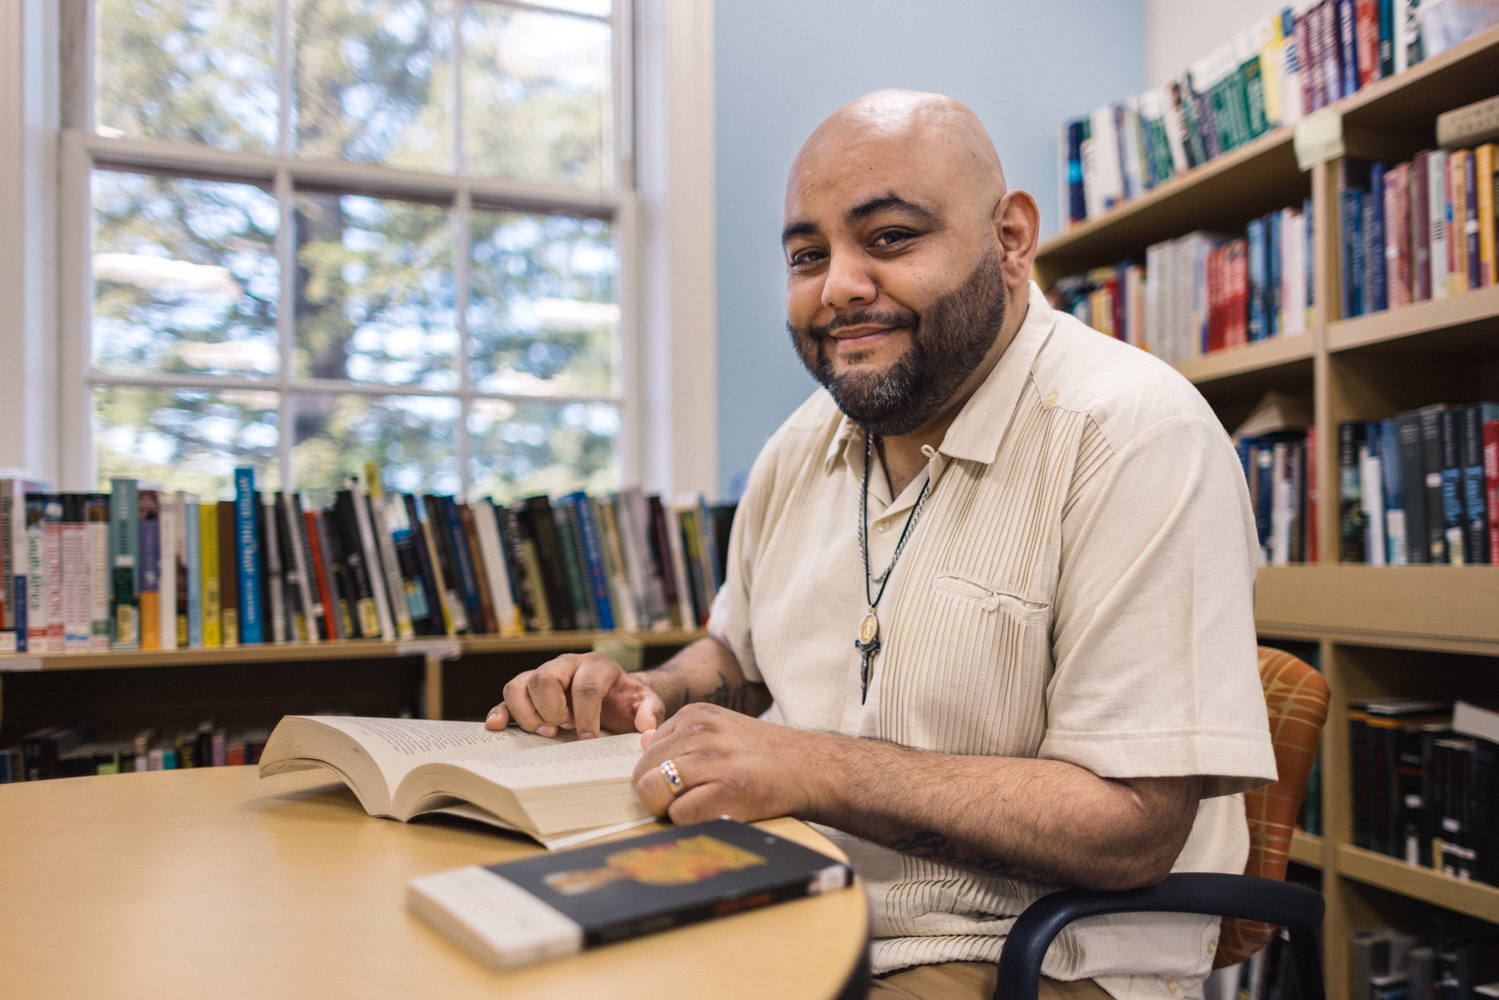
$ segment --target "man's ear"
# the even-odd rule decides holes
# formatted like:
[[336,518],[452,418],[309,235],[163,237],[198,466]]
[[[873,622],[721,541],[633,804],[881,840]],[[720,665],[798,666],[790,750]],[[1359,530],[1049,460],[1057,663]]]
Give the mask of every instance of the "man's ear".
[[1015,190],[1006,193],[995,207],[992,220],[995,236],[1001,252],[1001,262],[1007,285],[1013,288],[1023,287],[1029,280],[1038,246],[1039,232],[1039,211],[1033,197],[1025,191]]

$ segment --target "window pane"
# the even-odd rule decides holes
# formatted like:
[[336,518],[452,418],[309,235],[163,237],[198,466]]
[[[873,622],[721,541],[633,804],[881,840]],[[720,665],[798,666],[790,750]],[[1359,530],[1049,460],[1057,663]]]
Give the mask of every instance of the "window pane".
[[611,183],[606,136],[609,128],[611,92],[611,30],[606,23],[491,4],[467,3],[463,21],[463,145],[468,173],[596,188]]
[[467,423],[471,436],[471,495],[491,495],[506,502],[537,493],[563,494],[581,487],[591,493],[610,492],[618,487],[613,447],[620,427],[619,409],[613,404],[589,403],[548,404],[540,401],[518,403],[489,399],[473,399]]
[[300,154],[363,162],[377,162],[404,169],[446,172],[452,168],[452,148],[448,119],[452,25],[449,0],[295,0],[294,11],[297,146]]
[[258,390],[231,390],[212,392],[203,390],[110,386],[95,389],[93,431],[98,489],[108,490],[111,476],[134,477],[158,483],[166,490],[187,490],[208,501],[233,496],[233,468],[246,465],[255,467],[260,488],[274,490],[281,486],[276,456],[278,441],[278,393]]
[[100,135],[202,143],[230,150],[275,151],[279,106],[274,63],[274,0],[97,0],[96,122]]
[[433,390],[456,387],[455,356],[458,344],[453,301],[451,212],[445,207],[351,195],[300,193],[296,202],[297,260],[295,373],[300,376],[419,385]]
[[613,353],[619,310],[613,299],[617,262],[609,224],[601,220],[477,210],[472,213],[468,327],[471,347],[470,380],[481,391],[510,394],[605,395],[613,393]]
[[388,488],[409,492],[458,493],[460,488],[454,436],[459,416],[459,402],[453,398],[414,396],[378,396],[350,394],[300,394],[294,397],[294,442],[292,461],[297,487],[320,499],[343,487],[348,478],[362,473],[365,461],[375,461],[382,469],[382,479]]
[[95,302],[92,329],[92,359],[96,369],[116,373],[212,373],[252,377],[274,373],[278,366],[277,302],[280,292],[279,267],[274,249],[280,214],[272,194],[248,184],[203,181],[98,170],[92,176]]
[[[542,6],[581,13],[607,17],[612,11],[612,0],[534,0]],[[531,0],[522,0],[522,2],[531,2]],[[481,0],[482,3],[489,0]]]

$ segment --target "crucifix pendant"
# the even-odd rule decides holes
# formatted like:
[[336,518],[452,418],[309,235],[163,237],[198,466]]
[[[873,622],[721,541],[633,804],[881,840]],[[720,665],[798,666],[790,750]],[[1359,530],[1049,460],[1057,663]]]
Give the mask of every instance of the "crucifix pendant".
[[860,651],[862,659],[861,666],[861,704],[865,702],[871,675],[873,658],[881,649],[881,641],[879,637],[879,622],[873,607],[861,622],[859,637],[854,643],[856,649]]

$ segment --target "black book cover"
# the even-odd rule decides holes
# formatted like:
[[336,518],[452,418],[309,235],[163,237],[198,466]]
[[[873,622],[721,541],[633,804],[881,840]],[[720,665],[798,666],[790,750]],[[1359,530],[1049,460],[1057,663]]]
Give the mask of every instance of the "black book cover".
[[311,635],[315,626],[311,620],[306,605],[306,596],[297,568],[297,560],[289,523],[290,509],[283,491],[276,491],[273,495],[271,514],[274,525],[280,562],[284,600],[285,628],[287,637],[293,641],[301,641],[301,630],[305,629]]
[[1444,408],[1441,414],[1441,488],[1444,533],[1446,538],[1448,562],[1457,565],[1472,562],[1464,550],[1464,514],[1462,496],[1463,437],[1464,427],[1461,408]]
[[683,610],[683,596],[677,581],[667,533],[667,523],[664,507],[659,495],[652,495],[646,498],[650,520],[648,535],[654,557],[662,578],[665,599],[674,627],[682,627],[689,624],[686,620],[689,614]]
[[523,538],[523,529],[515,512],[511,508],[496,504],[494,508],[497,526],[506,557],[506,569],[511,580],[513,600],[521,610],[525,630],[529,632],[539,631],[541,627],[534,595],[531,590],[525,569]]
[[338,638],[343,639],[356,638],[360,636],[355,619],[355,592],[344,561],[343,548],[337,521],[331,510],[324,510],[317,515],[320,541],[324,549],[325,565],[334,604],[333,613],[336,617]]
[[1340,562],[1365,563],[1366,521],[1362,500],[1362,488],[1359,452],[1364,442],[1365,425],[1358,421],[1343,421],[1339,428],[1339,524]]
[[1372,848],[1372,766],[1368,735],[1366,705],[1351,703],[1349,711],[1349,735],[1352,793],[1353,833],[1355,846]]
[[1427,535],[1427,561],[1440,564],[1449,562],[1447,540],[1444,525],[1443,484],[1442,478],[1443,440],[1442,413],[1446,407],[1439,405],[1425,408],[1419,411],[1422,451],[1421,467],[1423,476]]
[[737,511],[737,503],[719,503],[710,508],[712,524],[716,576],[715,588],[722,587],[727,571],[729,545],[733,522]]
[[416,577],[421,586],[420,599],[426,604],[427,610],[425,625],[427,635],[445,635],[447,630],[442,611],[441,592],[434,570],[434,556],[429,547],[418,500],[413,494],[404,493],[400,496],[405,507],[410,535],[411,552],[416,565]]
[[280,587],[280,579],[272,579],[269,563],[269,546],[263,542],[267,538],[265,510],[260,490],[252,494],[255,538],[261,541],[255,546],[259,581],[259,605],[261,612],[263,641],[269,643],[282,641],[286,636],[275,632],[275,622],[272,610],[271,587]]
[[308,616],[307,628],[310,636],[316,635],[320,640],[331,640],[336,634],[332,618],[334,609],[327,606],[318,571],[322,553],[314,554],[314,546],[317,542],[309,525],[300,495],[294,493],[289,496],[289,516],[297,520],[297,538],[302,548],[303,560],[308,578],[304,579],[306,602],[303,609]]
[[1464,561],[1469,564],[1487,564],[1489,560],[1489,539],[1484,466],[1483,413],[1484,407],[1481,403],[1461,407],[1462,447],[1460,455],[1463,517],[1464,521]]
[[467,606],[462,593],[458,569],[452,549],[451,535],[447,525],[447,519],[441,496],[429,494],[422,496],[434,559],[442,578],[442,592],[440,596],[453,620],[454,633],[466,633],[469,629]]
[[351,612],[358,637],[377,638],[380,634],[367,558],[362,548],[353,492],[349,490],[338,490],[331,516],[337,525],[335,534],[338,544],[344,573],[350,584]]
[[647,835],[490,866],[488,870],[526,891],[582,927],[585,948],[847,886],[852,880],[851,868],[831,858],[738,821],[719,819],[665,830]]
[[471,559],[469,541],[463,527],[460,510],[454,498],[450,496],[439,497],[450,552],[458,579],[456,587],[463,600],[470,628],[473,632],[482,632],[485,626],[482,610],[477,578],[480,572]]
[[577,627],[573,604],[567,582],[565,565],[549,500],[546,496],[533,496],[523,500],[517,511],[517,515],[527,533],[535,540],[547,604],[555,630],[572,630]]
[[479,602],[478,613],[485,633],[498,634],[499,626],[495,608],[495,597],[492,593],[477,535],[472,505],[465,503],[455,503],[455,509],[459,516],[458,528],[461,532],[463,542],[473,569],[474,582]]
[[552,509],[574,612],[576,627],[580,629],[598,628],[598,617],[582,552],[582,544],[576,521],[576,511],[565,501],[561,506]]
[[1416,410],[1399,414],[1396,421],[1401,483],[1407,542],[1407,562],[1412,565],[1431,561],[1427,529],[1420,415]]

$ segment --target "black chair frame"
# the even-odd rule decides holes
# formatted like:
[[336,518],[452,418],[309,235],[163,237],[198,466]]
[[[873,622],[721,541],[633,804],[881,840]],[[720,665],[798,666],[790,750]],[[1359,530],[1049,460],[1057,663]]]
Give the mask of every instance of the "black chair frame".
[[1040,898],[1023,912],[1009,932],[999,961],[995,1000],[1037,1000],[1042,961],[1052,941],[1068,924],[1086,917],[1135,912],[1165,912],[1223,916],[1288,927],[1301,1000],[1325,1000],[1318,938],[1325,910],[1322,894],[1299,885],[1250,876],[1213,873],[1175,873],[1154,886],[1134,890],[1111,892],[1066,889]]

